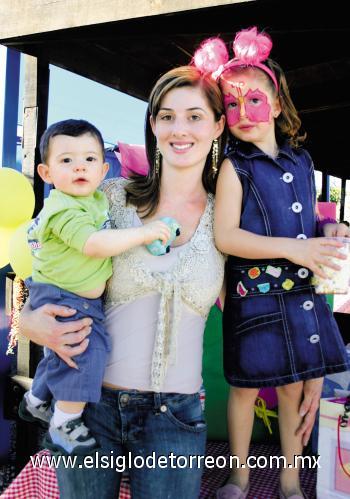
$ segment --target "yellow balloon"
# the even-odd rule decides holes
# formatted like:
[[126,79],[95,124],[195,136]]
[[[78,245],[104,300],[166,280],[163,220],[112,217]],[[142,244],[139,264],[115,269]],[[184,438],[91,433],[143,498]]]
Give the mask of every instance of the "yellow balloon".
[[33,189],[30,183],[25,176],[12,168],[0,167],[0,227],[5,228],[15,228],[27,220],[31,219],[33,213],[35,202],[35,198]]
[[10,229],[0,228],[0,268],[4,267],[5,266],[9,263],[9,242],[14,232],[14,229]]
[[14,231],[9,244],[9,258],[11,266],[13,270],[17,276],[24,280],[32,274],[32,257],[30,248],[27,241],[27,232],[28,228],[32,221],[33,220],[29,220],[21,225]]

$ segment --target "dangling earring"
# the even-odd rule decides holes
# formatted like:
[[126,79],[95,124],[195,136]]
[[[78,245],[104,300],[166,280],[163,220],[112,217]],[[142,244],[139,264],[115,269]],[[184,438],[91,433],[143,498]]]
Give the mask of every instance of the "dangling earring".
[[160,169],[161,155],[160,151],[157,146],[155,154],[154,169],[155,167],[155,175],[158,176],[159,176]]
[[217,174],[218,168],[219,147],[218,141],[217,139],[214,139],[212,145],[212,173],[214,177]]

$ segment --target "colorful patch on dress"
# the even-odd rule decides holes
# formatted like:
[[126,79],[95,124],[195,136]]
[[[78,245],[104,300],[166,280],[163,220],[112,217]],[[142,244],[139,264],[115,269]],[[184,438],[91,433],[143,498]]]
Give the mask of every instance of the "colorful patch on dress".
[[266,273],[276,278],[279,278],[281,274],[282,270],[281,267],[276,267],[269,265],[267,265],[265,273]]
[[287,279],[282,283],[282,287],[286,290],[288,290],[292,289],[295,283],[291,279]]
[[266,292],[270,291],[270,283],[262,283],[257,285],[258,288],[261,293],[268,293]]
[[256,279],[261,273],[260,269],[258,267],[254,267],[248,270],[248,275],[250,279]]
[[247,295],[248,291],[243,284],[242,281],[238,281],[240,282],[237,285],[237,293],[241,296],[243,297]]

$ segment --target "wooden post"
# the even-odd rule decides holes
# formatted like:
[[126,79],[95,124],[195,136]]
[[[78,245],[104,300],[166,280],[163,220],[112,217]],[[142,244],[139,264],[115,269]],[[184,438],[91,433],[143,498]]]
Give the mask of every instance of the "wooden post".
[[32,183],[34,188],[36,201],[34,216],[38,213],[43,206],[44,194],[44,187],[42,179],[37,174],[36,167],[40,160],[40,155],[39,148],[40,138],[47,126],[48,103],[49,81],[49,66],[47,62],[43,62],[34,57],[25,55],[25,76],[23,126],[23,138],[22,147],[23,158],[22,171]]
[[[43,205],[44,195],[44,186],[43,182],[36,172],[36,167],[40,160],[39,146],[40,138],[47,125],[49,81],[49,67],[48,63],[26,55],[25,60],[24,107],[23,118],[22,171],[32,184],[35,192],[35,206],[34,217],[39,212]],[[8,386],[8,405],[17,413],[18,406],[24,391],[28,389],[31,383],[31,379],[34,375],[36,367],[42,353],[42,348],[32,343],[26,338],[19,334],[17,350],[17,375],[12,377]],[[19,471],[26,463],[31,455],[38,450],[40,435],[33,426],[21,420],[17,420],[16,429],[16,467]]]
[[[40,138],[47,125],[49,81],[49,66],[47,62],[39,61],[37,58],[25,55],[24,109],[23,116],[23,130],[22,153],[23,158],[22,167],[22,172],[31,182],[34,188],[35,196],[35,208],[34,217],[39,212],[43,205],[44,195],[44,185],[42,180],[38,175],[36,169],[37,164],[40,160],[39,146]],[[39,355],[35,346],[31,346],[29,340],[20,336],[18,343],[17,375],[28,377],[33,376]]]
[[340,208],[340,220],[344,220],[345,205],[346,189],[346,178],[342,178],[341,181],[341,189]]
[[322,174],[322,184],[321,197],[321,201],[326,202],[328,202],[330,198],[330,190],[329,175],[324,172]]

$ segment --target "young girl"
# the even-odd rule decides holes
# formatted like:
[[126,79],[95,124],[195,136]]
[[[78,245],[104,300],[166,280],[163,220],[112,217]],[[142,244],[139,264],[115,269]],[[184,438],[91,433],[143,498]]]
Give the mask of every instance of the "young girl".
[[[260,387],[277,386],[282,453],[291,467],[281,470],[279,498],[304,498],[293,456],[302,454],[302,442],[297,430],[301,422],[299,409],[302,397],[303,381],[348,369],[345,349],[337,326],[324,297],[315,293],[310,281],[312,273],[324,276],[320,264],[336,268],[327,257],[342,258],[338,250],[342,243],[316,236],[314,169],[311,158],[305,150],[298,148],[303,139],[298,133],[301,124],[290,97],[284,74],[276,63],[267,58],[272,47],[271,39],[254,28],[237,33],[233,46],[236,57],[230,61],[222,39],[210,39],[195,54],[194,63],[220,81],[224,99],[228,126],[232,135],[232,147],[223,163],[218,179],[215,215],[215,237],[218,249],[229,255],[227,263],[227,291],[223,317],[225,377],[231,386],[228,411],[231,452],[246,465],[254,417],[254,404]],[[247,498],[249,487],[249,467],[233,469],[227,484],[217,492],[219,499]],[[328,224],[323,227],[324,235],[349,236],[349,229],[343,224]]]

